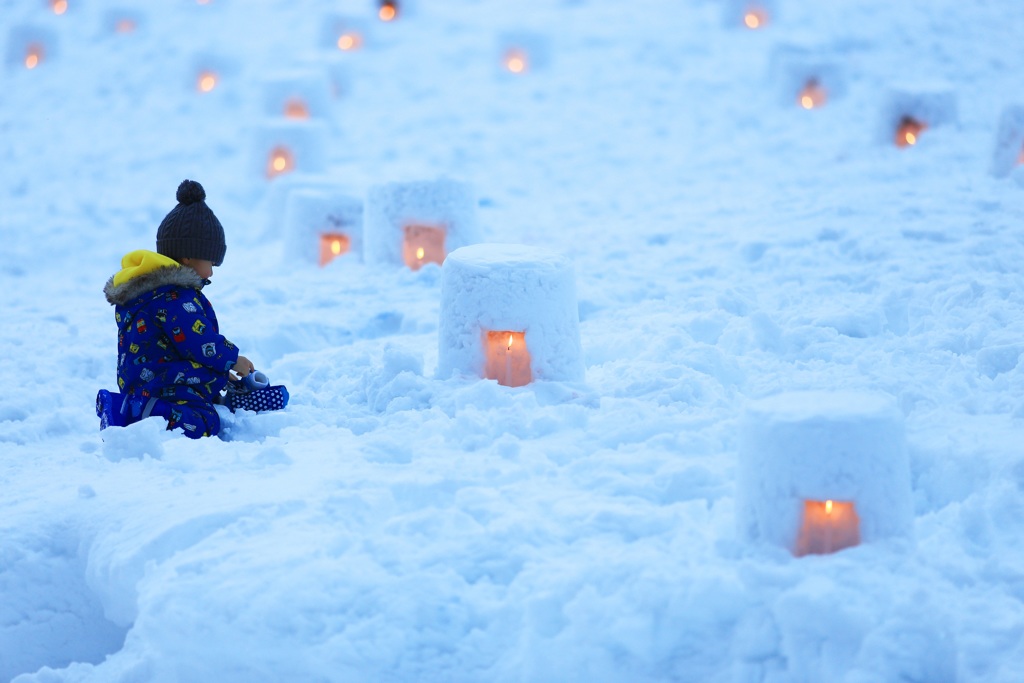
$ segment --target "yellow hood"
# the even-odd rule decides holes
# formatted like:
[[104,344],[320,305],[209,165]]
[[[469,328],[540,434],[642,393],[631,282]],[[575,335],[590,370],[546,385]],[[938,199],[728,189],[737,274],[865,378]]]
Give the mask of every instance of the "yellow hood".
[[179,263],[170,258],[149,250],[141,249],[126,254],[121,261],[122,270],[113,276],[113,285],[119,285],[141,276],[152,272],[160,268],[173,267],[180,267]]

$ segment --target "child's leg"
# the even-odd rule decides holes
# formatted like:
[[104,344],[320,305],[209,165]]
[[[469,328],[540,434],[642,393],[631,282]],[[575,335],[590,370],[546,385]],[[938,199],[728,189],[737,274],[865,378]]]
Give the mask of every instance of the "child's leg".
[[191,402],[177,402],[158,399],[154,403],[149,414],[162,417],[168,421],[168,430],[179,429],[190,438],[197,439],[207,436],[214,436],[219,433],[221,425],[219,416],[212,404],[199,401]]

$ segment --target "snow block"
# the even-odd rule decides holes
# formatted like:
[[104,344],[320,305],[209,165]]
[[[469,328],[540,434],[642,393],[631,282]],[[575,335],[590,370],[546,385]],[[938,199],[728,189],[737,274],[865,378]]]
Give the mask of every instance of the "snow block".
[[288,261],[298,261],[322,266],[347,253],[361,253],[362,243],[363,201],[342,189],[329,189],[301,189],[290,192],[287,199],[285,214],[285,256]]
[[29,71],[44,66],[47,62],[56,58],[59,51],[58,41],[55,33],[47,29],[29,25],[22,25],[11,28],[8,35],[5,62],[9,70],[25,70]]
[[724,0],[723,5],[722,23],[727,28],[742,28],[754,30],[763,28],[775,22],[779,17],[778,8],[779,2],[775,0]]
[[547,249],[507,244],[479,244],[458,249],[450,253],[442,269],[437,377],[444,379],[455,375],[488,377],[508,386],[520,386],[534,380],[580,381],[585,377],[579,330],[579,321],[573,267],[566,257]]
[[443,179],[434,181],[398,182],[371,187],[366,198],[363,243],[366,262],[404,264],[415,270],[429,262],[441,264],[448,252],[481,241],[480,232],[477,222],[477,202],[472,185],[456,181]]
[[741,425],[737,495],[737,518],[740,538],[786,547],[798,555],[831,552],[857,543],[910,534],[913,520],[909,463],[906,453],[903,418],[891,396],[860,392],[807,392],[786,393],[750,402]]
[[842,97],[846,91],[846,81],[841,62],[827,51],[796,45],[788,44],[777,47],[772,53],[769,70],[771,79],[777,88],[780,101],[785,106],[796,105],[806,109],[812,109],[825,105],[828,101]]
[[909,122],[915,122],[922,127],[913,134],[918,135],[927,129],[956,123],[958,117],[956,96],[952,89],[944,85],[934,85],[918,89],[892,88],[887,92],[882,109],[876,133],[878,140],[884,144],[891,144],[895,141],[898,146],[904,146],[901,128]]
[[497,58],[495,63],[499,65],[500,73],[506,75],[520,75],[543,69],[549,65],[551,58],[550,42],[546,36],[532,31],[521,30],[502,33],[499,37],[497,43]]
[[332,94],[332,85],[326,73],[322,70],[295,70],[276,72],[268,76],[263,85],[263,113],[267,118],[280,117],[295,121],[314,119],[329,119]]
[[326,17],[321,25],[318,44],[323,50],[345,53],[352,53],[357,52],[373,42],[371,37],[372,31],[370,23],[361,17],[333,14]]
[[311,120],[292,120],[266,121],[258,126],[255,132],[251,165],[254,173],[270,181],[294,172],[317,173],[324,171],[327,165],[328,126],[324,121]]
[[996,136],[991,169],[992,174],[997,177],[1007,177],[1016,169],[1024,165],[1024,105],[1012,105],[1005,108],[1001,116]]

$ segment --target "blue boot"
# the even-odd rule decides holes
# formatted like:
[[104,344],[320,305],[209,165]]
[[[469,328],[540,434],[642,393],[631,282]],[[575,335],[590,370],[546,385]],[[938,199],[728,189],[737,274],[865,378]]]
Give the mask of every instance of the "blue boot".
[[100,390],[97,395],[96,400],[96,413],[100,420],[100,430],[113,426],[124,427],[127,423],[127,415],[122,411],[125,406],[125,396],[119,393],[113,393],[106,390]]

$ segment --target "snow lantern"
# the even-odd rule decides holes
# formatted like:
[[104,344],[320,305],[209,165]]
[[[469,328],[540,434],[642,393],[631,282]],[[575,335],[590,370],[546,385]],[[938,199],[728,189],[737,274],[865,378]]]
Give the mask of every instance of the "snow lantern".
[[550,53],[549,42],[545,36],[528,30],[502,33],[498,40],[498,62],[503,73],[515,75],[525,74],[546,67],[550,60]]
[[303,190],[315,190],[329,192],[336,191],[343,181],[323,174],[315,173],[306,173],[301,170],[278,177],[273,183],[259,190],[263,205],[261,211],[266,220],[261,237],[265,239],[281,239],[285,233],[287,203],[291,194]]
[[832,553],[865,542],[896,536],[908,536],[913,525],[910,476],[902,416],[890,396],[865,392],[803,392],[786,393],[749,403],[741,426],[738,482],[736,502],[740,537],[785,547],[798,556]]
[[343,52],[354,52],[363,48],[370,32],[368,24],[362,18],[340,15],[330,15],[323,24],[320,41],[322,48]]
[[996,137],[995,146],[992,162],[992,174],[998,177],[1006,177],[1024,165],[1024,105],[1013,105],[1008,107],[1002,112]]
[[476,244],[451,251],[442,268],[438,369],[439,379],[459,375],[493,379],[503,386],[519,387],[536,380],[581,381],[584,375],[573,267],[562,254],[542,248],[505,244]]
[[758,30],[764,28],[777,18],[776,0],[726,0],[724,7],[723,21],[726,27],[744,27],[750,30]]
[[285,212],[285,254],[288,259],[324,266],[339,257],[351,252],[358,252],[361,247],[363,212],[363,201],[340,189],[298,189],[288,194]]
[[301,170],[308,173],[317,173],[323,171],[327,163],[327,146],[328,130],[326,123],[315,120],[282,120],[278,121],[268,121],[259,126],[256,133],[254,152],[255,158],[254,165],[262,176],[270,180]]
[[364,239],[365,256],[368,262],[403,263],[415,271],[429,263],[441,264],[450,251],[480,241],[477,226],[475,193],[470,185],[452,180],[398,182],[372,187],[367,194]]
[[23,25],[15,27],[10,31],[5,60],[9,68],[16,69],[34,70],[53,58],[56,51],[57,40],[55,35],[50,31],[36,27]]
[[386,23],[401,19],[407,18],[414,15],[417,9],[415,0],[374,0],[374,5],[377,18],[382,22]]
[[774,50],[771,59],[770,73],[772,80],[778,85],[781,102],[786,106],[798,106],[803,109],[810,110],[821,108],[830,100],[845,95],[845,80],[838,60],[832,59],[829,53],[793,45],[783,45]]
[[293,120],[306,120],[312,118],[328,118],[331,93],[331,84],[324,70],[293,70],[270,74],[263,83],[263,114],[269,117],[281,116]]
[[953,91],[943,86],[935,86],[928,89],[911,90],[907,89],[892,89],[888,94],[882,112],[878,135],[883,142],[905,148],[918,144],[923,133],[931,128],[955,122],[957,117],[956,97]]

